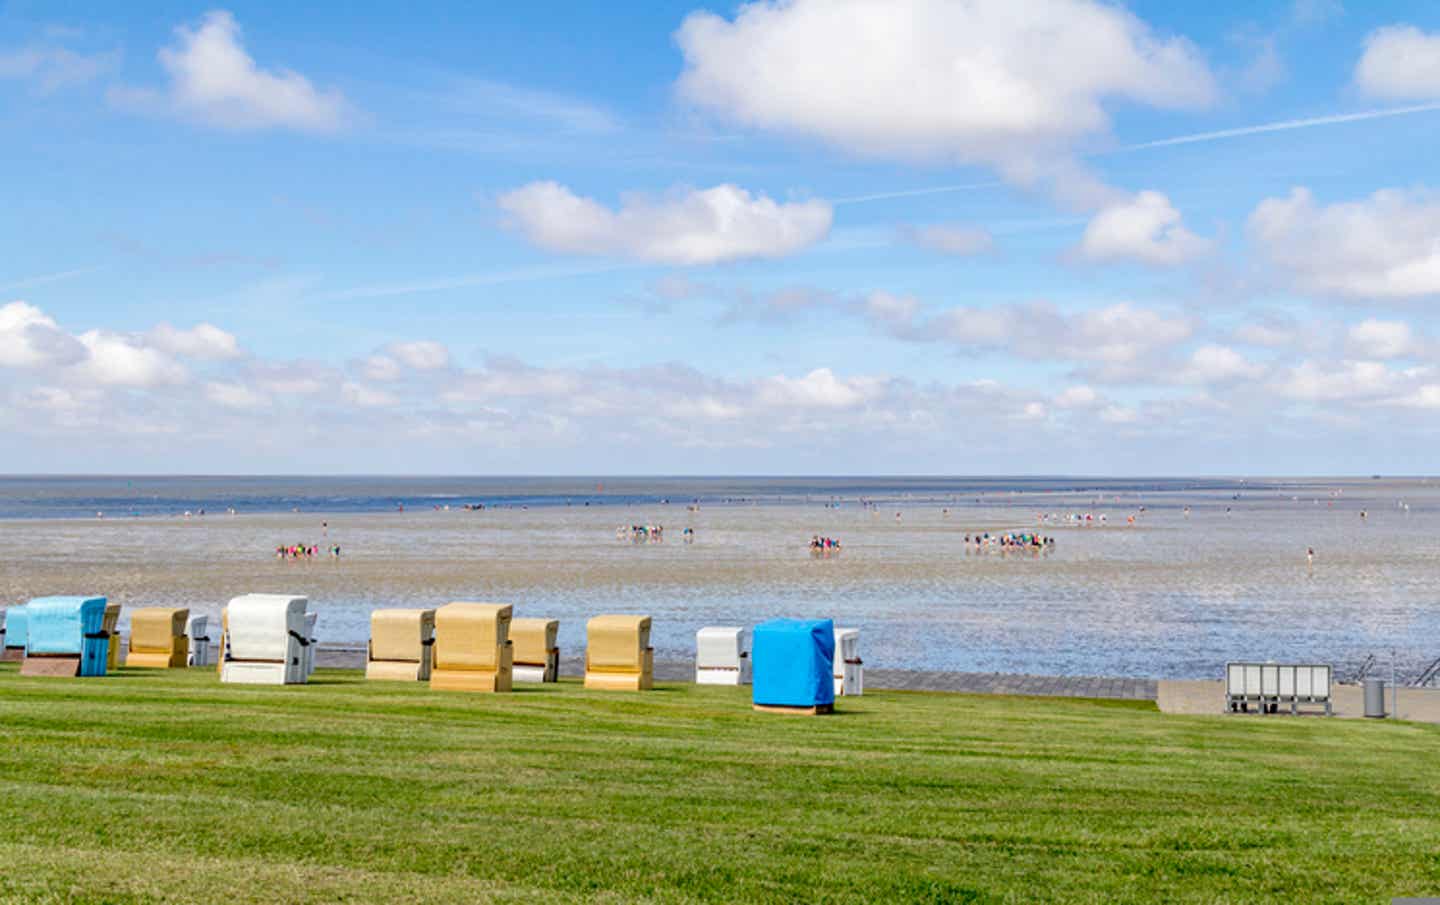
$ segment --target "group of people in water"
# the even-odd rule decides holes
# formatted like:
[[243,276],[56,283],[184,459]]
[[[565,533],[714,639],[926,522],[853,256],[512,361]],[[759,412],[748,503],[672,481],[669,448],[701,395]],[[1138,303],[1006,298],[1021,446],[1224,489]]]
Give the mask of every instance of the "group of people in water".
[[[623,540],[628,539],[635,543],[660,542],[664,540],[664,526],[657,524],[633,524],[629,526],[619,526],[616,530],[617,538]],[[694,529],[690,527],[685,527],[682,533],[682,539],[687,543],[692,542],[694,538]]]
[[987,532],[973,535],[967,534],[963,537],[968,549],[979,551],[994,547],[1004,551],[1019,549],[1037,551],[1053,549],[1055,542],[1054,538],[1029,532],[1010,532],[994,535]]
[[842,545],[838,539],[816,535],[812,535],[809,545],[811,553],[827,554],[838,553]]
[[[280,560],[312,560],[321,555],[321,548],[317,545],[309,544],[279,545],[275,550],[276,558]],[[327,545],[324,552],[332,559],[339,559],[341,555],[340,544]]]

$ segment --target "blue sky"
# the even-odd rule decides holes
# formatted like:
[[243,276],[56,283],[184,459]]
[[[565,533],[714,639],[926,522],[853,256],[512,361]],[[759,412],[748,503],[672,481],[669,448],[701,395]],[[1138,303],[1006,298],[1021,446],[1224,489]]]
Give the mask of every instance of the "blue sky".
[[1440,417],[1434,301],[1440,294],[1440,196],[1434,189],[1440,118],[1440,9],[1430,4],[1290,2],[1237,7],[1158,3],[800,0],[735,5],[431,4],[422,12],[271,4],[0,4],[0,165],[6,175],[0,229],[0,471],[367,472],[1426,473]]

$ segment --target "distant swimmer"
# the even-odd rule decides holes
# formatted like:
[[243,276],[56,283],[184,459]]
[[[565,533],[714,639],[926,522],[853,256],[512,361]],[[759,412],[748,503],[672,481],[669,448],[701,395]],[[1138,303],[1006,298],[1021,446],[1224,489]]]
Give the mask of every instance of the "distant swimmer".
[[1315,553],[1312,546],[1311,548],[1307,548],[1307,564],[1313,566],[1313,564]]
[[1363,521],[1367,519],[1367,512],[1364,510],[1360,510],[1360,517]]

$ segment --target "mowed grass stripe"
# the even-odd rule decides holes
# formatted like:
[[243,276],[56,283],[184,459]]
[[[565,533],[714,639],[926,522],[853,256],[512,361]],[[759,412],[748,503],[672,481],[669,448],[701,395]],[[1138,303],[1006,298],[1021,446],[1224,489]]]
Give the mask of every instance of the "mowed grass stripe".
[[[0,893],[12,900],[166,901],[164,889],[85,870],[86,863],[164,864],[195,881],[177,901],[355,901],[569,899],[631,901],[1185,901],[1258,900],[1353,901],[1440,890],[1440,804],[1435,727],[1283,718],[1168,718],[1145,703],[886,692],[843,701],[835,718],[801,719],[751,713],[746,689],[666,685],[651,695],[587,692],[573,682],[498,696],[433,693],[419,685],[366,683],[355,672],[321,671],[310,688],[221,687],[212,670],[120,674],[100,680],[21,679],[8,663],[0,668],[0,851],[46,852],[0,872]],[[304,874],[326,894],[285,888]]]

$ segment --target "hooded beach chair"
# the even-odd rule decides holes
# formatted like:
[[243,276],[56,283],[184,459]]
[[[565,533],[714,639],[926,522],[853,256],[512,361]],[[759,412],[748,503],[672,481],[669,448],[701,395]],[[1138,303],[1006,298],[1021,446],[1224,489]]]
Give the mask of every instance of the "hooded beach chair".
[[587,689],[624,690],[648,690],[653,688],[653,649],[650,645],[651,617],[638,615],[604,615],[591,618],[587,624],[587,642],[584,684]]
[[304,674],[307,680],[312,676],[315,668],[318,641],[316,633],[317,613],[307,612],[305,616],[305,635],[308,641],[302,650],[302,665]]
[[836,696],[857,696],[863,694],[863,664],[858,652],[859,630],[851,628],[836,628],[833,666],[834,692]]
[[190,610],[182,608],[145,607],[134,610],[131,617],[131,630],[125,666],[159,668],[180,668],[188,665],[189,639],[185,630]]
[[809,714],[829,713],[833,710],[835,685],[833,667],[835,648],[835,632],[832,620],[775,619],[756,625],[753,636],[754,679],[752,697],[754,709],[759,711]]
[[379,680],[428,681],[431,677],[436,611],[432,609],[380,609],[372,612],[366,671],[366,679]]
[[23,660],[26,645],[27,631],[27,619],[24,605],[9,607],[5,612],[5,621],[4,646],[0,653],[0,661],[10,661],[17,662]]
[[232,599],[223,612],[222,658],[219,669],[221,682],[248,684],[303,684],[306,679],[303,650],[311,644],[306,629],[307,597],[270,594],[249,594]]
[[104,676],[106,672],[110,637],[104,628],[106,601],[104,597],[67,596],[32,599],[26,606],[27,644],[20,675],[45,676]]
[[512,620],[510,627],[510,638],[513,643],[513,681],[518,682],[537,683],[556,682],[558,678],[559,649],[557,645],[558,621],[541,618],[518,618]]
[[695,683],[700,684],[723,685],[742,685],[751,683],[751,661],[749,653],[749,631],[745,627],[702,627],[696,635],[696,666]]
[[463,602],[451,602],[436,610],[434,656],[430,680],[431,689],[486,692],[508,692],[512,690],[513,647],[509,639],[512,605]]
[[214,665],[214,646],[209,635],[208,624],[208,616],[198,615],[189,617],[186,628],[189,647],[189,664],[195,666],[207,666]]
[[107,671],[116,671],[120,665],[122,646],[122,641],[118,628],[118,624],[121,613],[121,603],[107,603],[105,607],[102,627],[107,634]]

